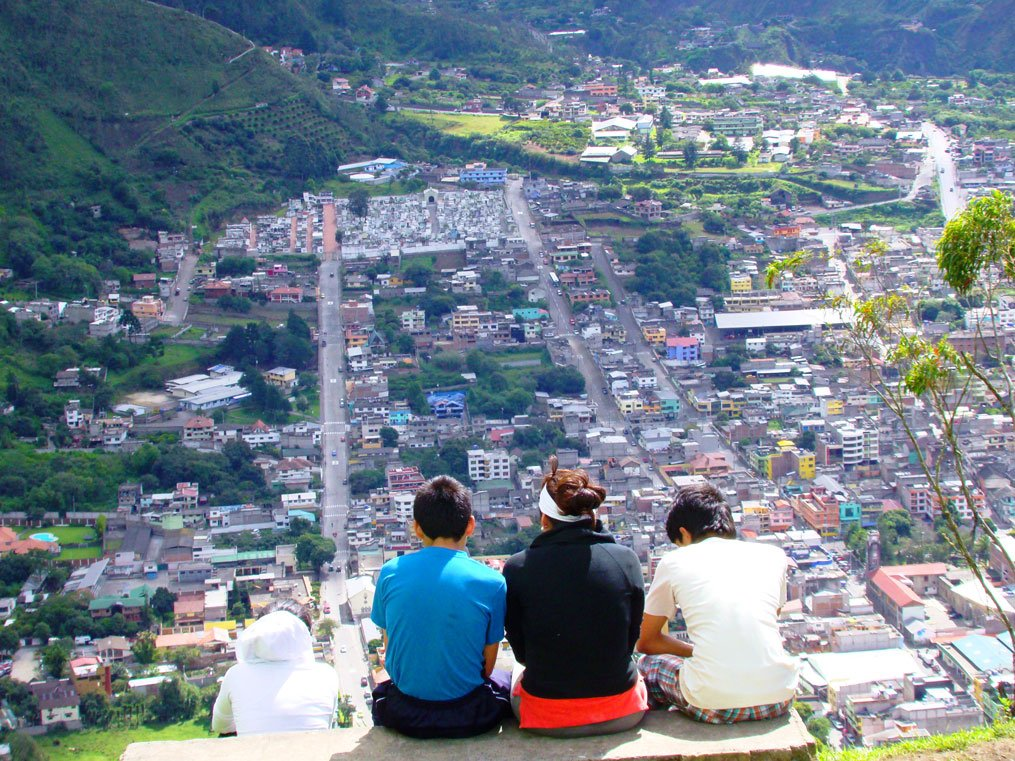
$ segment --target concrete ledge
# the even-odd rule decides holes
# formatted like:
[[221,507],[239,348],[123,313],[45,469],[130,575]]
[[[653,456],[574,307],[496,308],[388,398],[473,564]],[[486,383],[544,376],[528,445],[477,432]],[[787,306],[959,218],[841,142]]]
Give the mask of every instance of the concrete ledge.
[[214,759],[220,761],[389,761],[396,758],[417,761],[446,761],[450,758],[478,761],[674,761],[701,759],[712,761],[811,761],[815,756],[814,741],[795,712],[780,719],[723,726],[701,724],[675,713],[651,712],[637,729],[611,736],[562,740],[531,736],[508,724],[499,732],[465,740],[412,740],[380,728],[355,728],[313,733],[276,734],[248,737],[131,744],[122,756],[122,761],[182,761]]

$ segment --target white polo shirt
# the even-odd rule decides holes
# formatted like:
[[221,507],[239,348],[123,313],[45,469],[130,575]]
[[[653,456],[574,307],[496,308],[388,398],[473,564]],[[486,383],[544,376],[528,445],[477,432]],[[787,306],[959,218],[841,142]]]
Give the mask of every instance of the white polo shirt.
[[668,552],[659,564],[645,603],[645,613],[672,619],[678,607],[682,612],[695,653],[684,661],[679,674],[682,695],[691,705],[706,709],[738,708],[778,703],[794,697],[798,678],[798,660],[784,651],[777,623],[778,610],[786,601],[787,558],[780,548],[714,537]]

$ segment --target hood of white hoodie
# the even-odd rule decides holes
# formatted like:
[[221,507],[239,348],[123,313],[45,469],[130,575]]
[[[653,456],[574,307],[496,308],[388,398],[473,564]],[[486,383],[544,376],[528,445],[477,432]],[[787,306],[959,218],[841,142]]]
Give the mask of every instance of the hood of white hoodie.
[[238,662],[254,663],[261,662],[277,662],[314,660],[312,636],[304,624],[297,616],[285,611],[275,611],[260,618],[238,637],[236,653]]

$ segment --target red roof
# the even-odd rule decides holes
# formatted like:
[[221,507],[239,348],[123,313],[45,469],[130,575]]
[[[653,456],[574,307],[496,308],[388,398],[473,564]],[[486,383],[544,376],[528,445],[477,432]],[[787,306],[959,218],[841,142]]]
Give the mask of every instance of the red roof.
[[666,345],[669,347],[695,347],[699,345],[699,340],[694,337],[684,337],[676,336],[666,338]]
[[898,578],[887,573],[885,569],[881,568],[871,577],[871,582],[883,592],[899,608],[922,604],[921,598],[908,586]]
[[913,564],[894,566],[884,566],[880,569],[893,576],[943,576],[947,571],[947,567],[945,563],[938,562],[934,563]]

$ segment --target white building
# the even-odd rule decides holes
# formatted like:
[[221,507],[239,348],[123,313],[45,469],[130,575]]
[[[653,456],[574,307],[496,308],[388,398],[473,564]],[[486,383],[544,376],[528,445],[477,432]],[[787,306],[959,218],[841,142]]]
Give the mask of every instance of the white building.
[[643,100],[658,100],[666,97],[666,86],[649,84],[637,85],[635,88],[639,96]]
[[410,334],[414,334],[424,332],[426,328],[426,315],[424,309],[416,308],[403,312],[400,317],[402,329]]
[[511,459],[506,450],[501,449],[489,451],[478,449],[468,451],[468,469],[470,478],[474,481],[493,479],[511,479]]
[[849,421],[836,421],[831,423],[829,432],[833,440],[841,446],[842,464],[847,468],[856,466],[865,463],[873,463],[879,460],[879,431],[873,427],[858,427]]

